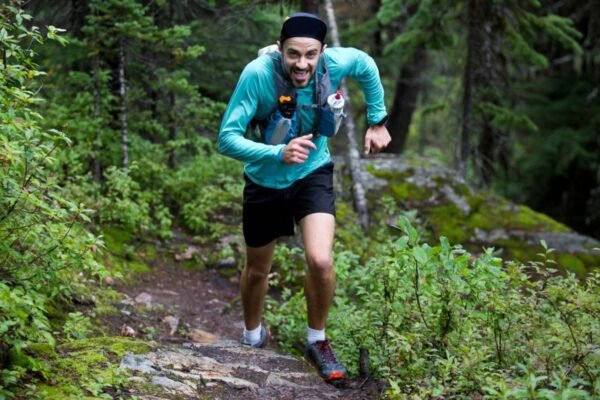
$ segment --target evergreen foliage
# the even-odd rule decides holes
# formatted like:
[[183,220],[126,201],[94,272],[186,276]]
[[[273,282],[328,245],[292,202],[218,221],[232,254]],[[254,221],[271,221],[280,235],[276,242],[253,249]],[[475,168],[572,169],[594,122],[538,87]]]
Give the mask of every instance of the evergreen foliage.
[[[598,217],[584,218],[596,214],[591,207],[597,204],[597,145],[590,143],[590,130],[598,131],[594,117],[598,112],[596,87],[598,83],[598,19],[597,7],[588,2],[504,1],[486,2],[466,1],[458,2],[382,0],[376,16],[384,47],[383,72],[393,80],[405,77],[397,67],[413,64],[420,48],[427,49],[428,68],[412,78],[418,80],[421,89],[407,150],[423,152],[448,160],[454,156],[454,164],[473,182],[494,187],[511,188],[502,192],[541,211],[545,211],[585,232],[597,233]],[[549,120],[554,120],[553,132],[562,132],[563,141],[555,152],[571,154],[581,162],[590,161],[588,168],[570,167],[567,176],[585,182],[577,195],[563,177],[554,167],[541,169],[554,163],[554,159],[544,148],[557,145],[557,141],[546,141]],[[546,118],[536,111],[552,103],[572,105],[578,103],[584,123],[575,125],[569,123],[569,118]],[[559,206],[547,196],[541,202],[539,193],[568,192],[571,200],[562,202]],[[578,87],[577,95],[552,90],[554,79],[562,79],[567,87]],[[540,180],[532,177],[527,166],[531,163],[538,165],[537,173],[545,176]],[[573,209],[586,210],[568,217]],[[522,158],[524,148],[528,149],[525,162]],[[368,19],[366,23],[372,30],[375,25]]]
[[[26,23],[31,17],[17,8],[1,5],[0,10],[0,146],[2,150],[0,157],[0,278],[0,335],[1,349],[19,354],[33,342],[44,342],[54,345],[55,337],[49,319],[49,312],[55,305],[69,302],[86,291],[90,280],[104,277],[106,270],[94,258],[93,252],[100,246],[98,239],[85,228],[90,221],[90,210],[66,195],[60,184],[56,150],[68,146],[70,139],[59,130],[42,128],[43,118],[35,109],[42,100],[37,95],[39,84],[36,78],[44,74],[34,62],[35,48],[48,39],[58,40],[58,29],[49,26],[47,37],[43,36],[37,28],[27,28]],[[7,395],[3,387],[15,382],[24,369],[3,369],[0,396]]]
[[[3,363],[0,398],[11,397],[13,388],[36,373],[43,380],[49,368],[26,355],[29,347],[83,339],[96,329],[86,314],[72,310],[73,299],[87,295],[109,273],[96,256],[104,247],[97,232],[114,228],[139,241],[144,236],[168,241],[178,228],[209,246],[226,235],[240,232],[242,180],[241,165],[217,154],[214,143],[222,111],[243,66],[264,46],[276,40],[282,16],[297,8],[297,2],[92,0],[44,2],[33,0],[24,5],[36,10],[35,19],[14,5],[0,4],[0,359]],[[339,204],[336,252],[338,295],[328,331],[335,337],[341,357],[357,372],[357,348],[368,348],[374,374],[389,381],[389,398],[427,398],[481,396],[488,398],[581,398],[598,395],[598,279],[598,273],[579,283],[573,276],[554,276],[551,263],[504,264],[489,251],[478,259],[444,239],[434,245],[420,242],[425,227],[402,221],[403,234],[394,241],[383,231],[365,239],[346,203]],[[479,154],[469,174],[514,198],[563,216],[565,209],[576,209],[573,226],[586,230],[600,217],[592,201],[598,190],[598,76],[598,13],[592,0],[581,2],[581,14],[573,15],[580,2],[514,1],[479,2],[473,42],[469,43],[469,7],[474,1],[382,0],[379,8],[360,17],[363,24],[345,20],[344,43],[370,50],[378,59],[390,101],[393,97],[400,66],[408,65],[420,51],[426,51],[429,63],[419,79],[425,80],[409,137],[409,152],[418,132],[420,150],[450,160],[458,143],[462,109],[468,108],[473,141],[469,143],[469,155]],[[300,287],[304,262],[300,249],[280,245],[275,255],[276,271],[270,276],[283,301],[269,301],[269,319],[284,347],[291,349],[304,333],[306,310]],[[73,396],[103,396],[104,381],[90,381]],[[466,68],[471,68],[472,99],[467,105],[463,98]],[[395,202],[383,200],[383,208],[396,208]],[[109,384],[123,385],[123,375]],[[415,190],[398,185],[393,190]],[[468,53],[474,62],[467,67]]]

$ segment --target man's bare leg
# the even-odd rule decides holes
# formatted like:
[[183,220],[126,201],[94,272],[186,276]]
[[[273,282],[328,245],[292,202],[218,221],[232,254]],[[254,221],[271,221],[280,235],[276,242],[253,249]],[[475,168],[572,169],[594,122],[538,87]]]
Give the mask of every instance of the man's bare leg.
[[261,322],[263,309],[264,299],[268,285],[268,275],[271,268],[275,244],[275,240],[266,245],[261,247],[247,247],[246,252],[247,257],[246,264],[242,272],[240,282],[240,290],[243,309],[245,326],[249,330],[257,328]]
[[304,242],[307,266],[307,270],[305,278],[305,294],[307,302],[308,316],[308,327],[317,330],[324,330],[329,308],[332,302],[335,286],[335,272],[333,266],[333,242],[335,227],[335,219],[333,215],[325,213],[314,213],[306,216],[300,222]]

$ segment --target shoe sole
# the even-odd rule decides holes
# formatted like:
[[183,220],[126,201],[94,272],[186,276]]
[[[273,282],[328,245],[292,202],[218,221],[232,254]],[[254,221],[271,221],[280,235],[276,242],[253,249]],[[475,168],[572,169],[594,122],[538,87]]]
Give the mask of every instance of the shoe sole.
[[325,378],[322,378],[327,382],[344,380],[347,379],[347,375],[345,375],[338,371],[337,371],[335,372],[334,372]]
[[[344,380],[348,378],[348,377],[347,373],[345,376],[342,372],[336,371],[326,376],[324,376],[319,373],[319,376],[326,382],[332,382]],[[317,371],[317,373],[319,369],[318,367],[308,356],[304,355],[304,357]]]

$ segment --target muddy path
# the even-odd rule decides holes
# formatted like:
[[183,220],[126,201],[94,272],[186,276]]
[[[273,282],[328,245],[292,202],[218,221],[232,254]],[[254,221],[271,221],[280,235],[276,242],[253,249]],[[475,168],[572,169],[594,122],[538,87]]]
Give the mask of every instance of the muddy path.
[[224,278],[215,267],[202,270],[186,269],[181,263],[164,261],[152,264],[149,272],[138,275],[127,284],[119,284],[114,287],[127,297],[118,304],[119,313],[103,320],[112,335],[130,335],[143,339],[155,341],[158,345],[157,350],[148,355],[127,357],[122,362],[122,366],[131,370],[134,376],[130,393],[141,399],[345,399],[353,400],[380,398],[381,385],[374,381],[356,377],[334,386],[323,382],[306,360],[282,352],[273,339],[265,350],[249,349],[238,344],[243,325],[238,289],[239,281],[237,276]]

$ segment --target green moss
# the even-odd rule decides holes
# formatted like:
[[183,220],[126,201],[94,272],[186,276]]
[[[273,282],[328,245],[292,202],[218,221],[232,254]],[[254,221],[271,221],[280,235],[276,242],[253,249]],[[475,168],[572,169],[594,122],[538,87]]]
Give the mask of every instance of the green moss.
[[195,257],[192,258],[184,261],[179,265],[182,265],[184,269],[193,270],[198,270],[200,271],[205,270],[206,267],[203,261],[198,259]]
[[592,253],[585,253],[576,255],[582,260],[588,271],[595,269],[600,269],[600,252],[596,251]]
[[504,199],[488,197],[481,193],[470,198],[469,202],[472,208],[472,213],[468,220],[468,225],[472,228],[478,228],[487,231],[498,229],[533,231],[560,232],[570,232],[569,228],[562,224],[543,214],[533,211],[529,207],[512,205]]
[[143,245],[139,247],[138,252],[143,259],[147,261],[152,261],[156,260],[158,254],[157,250],[155,246],[151,244],[143,244]]
[[239,271],[237,267],[232,267],[234,268],[221,268],[219,271],[219,275],[222,277],[226,278],[230,278],[238,275]]
[[358,217],[351,204],[346,201],[338,201],[336,204],[336,217],[337,225],[335,234],[336,238],[336,243],[354,249],[357,253],[361,254],[363,251],[366,243],[365,239],[365,235],[358,221]]
[[137,354],[143,354],[153,350],[153,346],[147,342],[139,340],[123,337],[100,337],[96,338],[86,339],[70,342],[60,347],[61,350],[68,351],[96,350],[103,349],[113,353],[120,357],[129,352]]
[[119,315],[120,313],[118,308],[112,305],[97,305],[94,310],[96,315],[101,316],[110,316]]
[[102,229],[102,231],[105,245],[111,253],[124,257],[128,255],[128,250],[126,245],[131,242],[132,238],[132,234],[131,233],[120,228],[114,227],[106,227]]
[[390,181],[403,181],[410,176],[414,175],[414,171],[412,168],[402,171],[378,170],[375,169],[373,165],[367,165],[367,171],[374,176],[383,179]]
[[476,211],[483,207],[486,202],[488,202],[489,195],[485,192],[481,191],[475,193],[471,195],[467,195],[466,197],[472,211]]
[[466,219],[462,211],[453,204],[444,204],[424,210],[424,213],[434,230],[436,237],[441,236],[447,237],[451,243],[463,244],[472,234],[472,230],[464,223]]
[[52,386],[47,384],[38,385],[38,391],[44,400],[106,400],[106,397],[88,396],[87,397],[81,389],[75,386],[62,385]]
[[464,184],[455,184],[454,186],[453,184],[453,189],[461,196],[468,198],[472,196],[471,191],[471,190],[468,185]]
[[44,376],[47,380],[37,385],[38,397],[47,400],[82,399],[100,399],[103,387],[118,387],[126,382],[126,372],[117,369],[122,356],[129,352],[140,354],[149,352],[154,348],[144,341],[121,337],[101,337],[70,342],[57,347],[56,351],[49,346],[44,344],[28,346],[27,353],[30,358],[29,363],[34,362],[38,365],[44,365]]
[[535,211],[524,205],[520,205],[519,209],[522,220],[526,220],[528,222],[533,226],[548,232],[569,232],[572,230],[565,225],[558,222],[546,215]]
[[126,263],[128,271],[132,272],[133,273],[145,273],[149,272],[150,269],[148,265],[140,261],[131,261]]
[[427,199],[430,195],[429,191],[412,183],[404,181],[392,181],[390,184],[390,189],[395,199],[399,200],[420,201]]
[[[576,253],[578,254],[552,252],[549,256],[549,259],[555,261],[557,269],[570,271],[581,277],[585,276],[588,272],[600,266],[600,254]],[[503,258],[518,261],[516,262],[527,263],[533,261],[542,261],[541,255],[545,250],[540,246],[532,246],[521,240],[510,238],[498,240],[494,243],[493,247],[503,250]]]
[[566,253],[562,253],[557,255],[558,261],[557,259],[558,266],[562,269],[570,271],[574,273],[579,276],[585,276],[587,270],[585,264],[578,256],[571,254]]
[[519,239],[511,238],[501,239],[494,242],[490,247],[493,247],[497,249],[502,249],[503,253],[502,256],[506,259],[510,259],[522,263],[526,263],[532,261],[540,261],[541,259],[539,254],[544,252],[542,246],[530,246],[525,242]]

